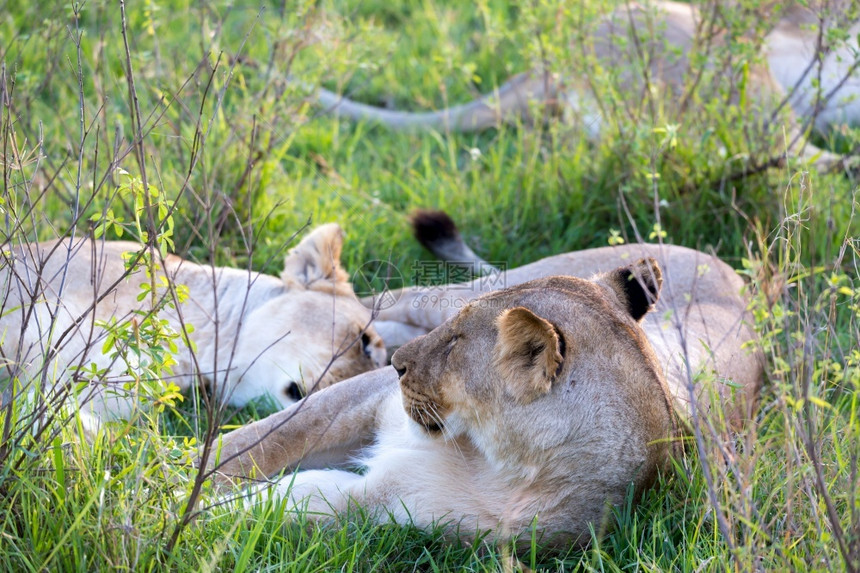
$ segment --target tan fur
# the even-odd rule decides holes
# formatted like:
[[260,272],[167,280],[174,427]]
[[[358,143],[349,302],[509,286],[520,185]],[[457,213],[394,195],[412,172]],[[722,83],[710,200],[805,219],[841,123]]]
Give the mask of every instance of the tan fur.
[[[336,113],[355,118],[379,122],[396,129],[427,128],[460,131],[481,131],[512,119],[530,119],[536,103],[548,106],[550,111],[559,111],[588,137],[598,139],[611,115],[620,114],[633,124],[682,123],[688,127],[698,121],[698,105],[715,100],[740,104],[738,84],[746,84],[746,106],[740,115],[755,123],[772,123],[772,117],[789,92],[798,112],[806,116],[814,114],[815,92],[813,85],[822,71],[822,84],[829,92],[850,72],[854,60],[851,41],[824,55],[823,69],[815,66],[818,11],[794,5],[787,9],[763,42],[764,62],[744,68],[724,57],[725,63],[713,55],[725,45],[729,32],[721,27],[723,20],[713,15],[714,4],[707,2],[698,5],[658,0],[651,2],[626,2],[604,18],[582,43],[574,42],[570,49],[576,56],[579,70],[558,73],[534,71],[516,76],[496,91],[471,102],[434,112],[417,113],[383,110],[346,99],[321,89],[317,94],[320,102]],[[860,122],[860,75],[855,72],[832,99],[824,102],[815,124],[820,128],[847,121]],[[789,141],[797,140],[794,151],[824,167],[838,166],[842,158],[805,143],[798,135],[798,127],[787,107],[783,118]],[[845,7],[823,12],[826,28]],[[691,68],[690,62],[702,55],[710,65]],[[854,23],[848,34],[852,39],[860,30],[860,25]],[[782,151],[785,142],[779,141],[775,152]],[[600,68],[607,78],[591,72]],[[782,134],[771,126],[770,133]]]
[[[318,227],[287,255],[281,279],[244,270],[200,265],[169,255],[160,270],[158,298],[173,300],[167,285],[188,287],[188,299],[177,308],[165,307],[159,315],[173,332],[180,332],[186,323],[195,327],[189,338],[197,348],[195,354],[180,340],[172,377],[167,379],[183,390],[203,380],[211,385],[218,397],[237,406],[267,394],[283,407],[295,402],[288,389],[294,382],[303,394],[382,365],[385,359],[385,347],[370,323],[372,314],[358,302],[339,262],[343,233],[335,223]],[[10,374],[25,372],[32,378],[46,374],[49,387],[59,390],[68,380],[91,380],[79,398],[96,417],[128,417],[138,405],[139,395],[123,387],[130,380],[123,360],[110,358],[115,348],[103,348],[107,333],[95,321],[143,320],[133,312],[152,308],[150,296],[138,301],[142,283],[149,282],[142,269],[123,279],[123,256],[141,251],[139,243],[93,241],[75,238],[21,246],[5,252],[0,277],[3,294],[3,313],[0,319],[0,346]],[[106,371],[101,377],[75,372],[78,365],[87,369],[91,363]]]
[[[492,530],[491,538],[506,539],[528,533],[535,518],[543,542],[563,544],[588,541],[588,525],[602,522],[609,504],[620,504],[631,484],[637,496],[649,487],[671,457],[675,410],[686,420],[691,414],[690,398],[701,397],[702,388],[688,384],[689,376],[712,369],[744,388],[736,396],[720,388],[725,378],[697,381],[740,417],[747,416],[762,376],[759,358],[740,347],[754,336],[745,324],[741,279],[721,261],[703,253],[673,246],[634,245],[559,255],[503,274],[490,284],[485,277],[457,289],[433,290],[439,298],[429,303],[428,290],[413,288],[394,293],[399,303],[382,313],[389,326],[433,330],[401,347],[393,356],[392,367],[358,376],[313,395],[286,410],[222,437],[218,480],[270,476],[285,468],[305,470],[283,477],[275,487],[297,507],[306,507],[311,520],[346,511],[354,503],[362,506],[375,518],[426,527],[440,521],[451,535],[468,540],[479,531]],[[348,466],[357,454],[366,468],[364,475],[324,467]],[[595,276],[592,281],[572,276]]]

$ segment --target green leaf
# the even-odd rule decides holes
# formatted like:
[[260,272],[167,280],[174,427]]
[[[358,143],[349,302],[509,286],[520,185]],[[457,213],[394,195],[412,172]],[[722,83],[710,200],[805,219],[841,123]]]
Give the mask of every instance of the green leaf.
[[55,492],[61,503],[65,503],[67,486],[64,465],[64,461],[62,449],[62,441],[60,436],[54,437],[52,449],[55,474],[55,478],[57,485]]

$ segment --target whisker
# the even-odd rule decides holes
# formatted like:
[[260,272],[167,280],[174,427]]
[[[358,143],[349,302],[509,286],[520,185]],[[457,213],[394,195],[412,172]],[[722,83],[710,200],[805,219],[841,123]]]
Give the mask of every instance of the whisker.
[[[431,402],[430,405],[430,414],[442,430],[443,438],[445,438],[445,434],[447,431],[447,427],[443,422],[435,404]],[[455,439],[449,434],[446,440],[457,452],[461,459],[465,460],[465,456],[457,440]]]

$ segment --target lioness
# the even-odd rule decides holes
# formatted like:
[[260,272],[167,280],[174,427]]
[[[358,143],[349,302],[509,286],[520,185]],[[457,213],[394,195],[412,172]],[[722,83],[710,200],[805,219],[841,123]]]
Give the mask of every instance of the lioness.
[[[599,522],[609,504],[620,504],[631,484],[641,494],[670,457],[677,415],[682,424],[706,414],[711,406],[726,405],[736,419],[748,418],[763,372],[758,356],[741,348],[754,335],[744,322],[743,282],[731,268],[713,256],[682,247],[643,244],[603,248],[559,255],[504,273],[491,285],[483,278],[455,290],[404,289],[396,305],[381,312],[389,330],[439,327],[397,349],[391,367],[364,374],[321,391],[283,411],[222,437],[220,480],[271,476],[284,468],[308,470],[287,475],[276,482],[277,492],[314,519],[346,512],[354,504],[364,507],[373,518],[425,527],[440,522],[452,536],[467,540],[488,529],[500,541],[529,533],[534,522],[545,543],[584,543],[589,539],[588,524]],[[354,459],[367,470],[361,475],[340,469],[321,469],[331,464],[346,466]],[[505,282],[508,288],[481,294]]]
[[[218,397],[240,407],[255,398],[268,395],[284,408],[311,391],[385,364],[385,346],[371,324],[371,312],[358,301],[339,260],[342,246],[342,230],[334,223],[316,228],[287,254],[281,278],[243,270],[199,265],[172,255],[167,257],[157,279],[158,295],[172,301],[169,289],[184,284],[188,298],[178,306],[162,308],[159,313],[166,330],[181,333],[185,325],[190,325],[188,338],[197,351],[192,352],[180,335],[171,381],[184,390],[200,380],[209,382]],[[50,400],[68,389],[68,382],[88,382],[79,399],[96,418],[128,417],[140,397],[124,389],[130,370],[143,366],[147,356],[121,344],[122,339],[107,336],[111,325],[123,324],[132,342],[151,302],[148,295],[141,297],[141,284],[150,282],[141,268],[127,275],[124,261],[142,248],[138,243],[71,238],[4,249],[0,274],[4,302],[0,314],[0,346],[7,376],[39,381]]]
[[[779,20],[764,40],[763,53],[766,63],[749,66],[743,59],[715,62],[715,53],[731,34],[718,14],[720,6],[709,1],[700,5],[657,0],[643,3],[625,3],[601,21],[586,44],[570,46],[586,69],[575,72],[581,76],[534,71],[516,76],[493,93],[464,104],[436,111],[417,113],[382,109],[353,101],[322,88],[314,95],[325,108],[344,116],[378,122],[394,129],[428,128],[470,132],[497,126],[500,122],[519,117],[529,119],[536,102],[577,121],[586,135],[595,140],[605,128],[607,111],[621,107],[634,123],[636,115],[658,112],[642,102],[654,101],[669,122],[679,122],[684,111],[690,112],[693,96],[702,102],[724,99],[727,92],[735,104],[741,100],[738,86],[743,86],[748,107],[744,113],[757,117],[759,122],[772,123],[788,92],[795,111],[806,117],[814,117],[817,128],[848,122],[860,123],[860,86],[854,37],[860,32],[860,24],[854,23],[847,32],[848,41],[832,49],[819,45],[819,27],[830,28],[847,9],[837,1],[815,10],[791,2]],[[806,143],[804,158],[816,158],[821,166],[832,166],[839,158]],[[614,80],[607,85],[584,70],[600,67]],[[802,146],[793,117],[788,113],[789,139]],[[698,63],[702,58],[711,63],[704,68]]]

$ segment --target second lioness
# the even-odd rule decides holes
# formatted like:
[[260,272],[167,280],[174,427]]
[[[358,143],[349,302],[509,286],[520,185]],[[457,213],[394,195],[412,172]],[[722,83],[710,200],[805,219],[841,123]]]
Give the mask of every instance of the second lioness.
[[[171,254],[158,263],[157,298],[165,297],[172,303],[156,310],[163,336],[188,330],[189,347],[184,335],[178,335],[171,381],[183,390],[201,381],[209,383],[219,399],[240,406],[255,398],[269,396],[284,408],[311,391],[382,365],[385,361],[385,347],[371,324],[371,311],[360,304],[340,263],[342,231],[335,223],[317,227],[287,255],[281,278],[239,269],[200,265]],[[72,383],[83,386],[78,399],[95,418],[128,417],[141,401],[132,381],[146,366],[148,355],[138,327],[152,309],[150,291],[141,296],[141,284],[152,284],[143,268],[127,271],[126,266],[142,248],[138,243],[74,238],[5,248],[0,273],[3,303],[0,312],[0,345],[7,377],[23,380],[22,396],[40,388],[48,404],[61,405]],[[175,305],[170,289],[184,289],[187,295]],[[124,332],[131,342],[122,343]]]

